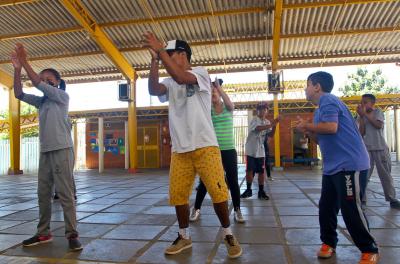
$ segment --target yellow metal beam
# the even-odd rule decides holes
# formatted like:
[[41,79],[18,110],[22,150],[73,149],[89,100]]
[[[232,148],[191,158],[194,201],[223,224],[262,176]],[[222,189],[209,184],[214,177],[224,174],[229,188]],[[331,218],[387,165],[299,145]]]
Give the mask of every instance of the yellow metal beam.
[[313,8],[329,6],[334,6],[348,4],[346,5],[357,4],[362,4],[377,3],[381,3],[399,1],[397,0],[330,0],[332,1],[318,2],[307,2],[292,4],[285,4],[283,5],[283,9],[290,9],[309,8]]
[[14,5],[28,3],[35,2],[39,0],[1,0],[0,3],[0,7]]
[[98,25],[81,2],[80,0],[61,0],[64,6],[81,26],[85,29],[96,42],[107,56],[111,59],[117,68],[122,72],[125,77],[129,80],[133,79],[135,74],[135,70],[133,68],[117,48],[111,40],[105,33],[102,28]]
[[135,90],[135,78],[136,74],[134,69],[103,30],[91,16],[80,0],[61,0],[64,6],[76,20],[90,35],[96,42],[104,52],[113,62],[125,77],[131,84],[131,95],[133,99],[129,103],[128,109],[129,108],[128,114],[129,124],[130,154],[131,159],[130,166],[131,170],[137,170],[137,140],[136,136],[137,130]]
[[[275,0],[274,20],[273,33],[272,57],[272,71],[274,72],[278,70],[278,66],[279,50],[280,44],[281,24],[281,20],[283,8],[283,0]],[[280,127],[279,122],[276,127],[274,138],[274,144],[275,168],[281,168],[280,155]],[[274,95],[273,107],[274,111],[274,118],[277,118],[279,115],[279,110],[278,95],[276,92]]]

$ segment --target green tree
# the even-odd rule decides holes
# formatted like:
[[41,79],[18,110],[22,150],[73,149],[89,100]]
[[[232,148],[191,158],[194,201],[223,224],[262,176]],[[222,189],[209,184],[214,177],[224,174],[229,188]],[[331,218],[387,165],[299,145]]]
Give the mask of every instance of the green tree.
[[[36,114],[37,110],[34,106],[21,102],[21,116]],[[34,127],[30,127],[22,129],[21,132],[22,137],[33,137],[38,136],[39,132],[38,127],[36,126]],[[8,110],[1,110],[0,113],[0,120],[8,120],[9,114]],[[0,139],[6,139],[9,137],[8,133],[0,133]]]
[[382,74],[382,70],[380,69],[370,72],[365,68],[360,68],[357,69],[356,73],[352,73],[348,74],[348,80],[345,86],[338,89],[344,94],[342,95],[346,96],[361,95],[367,93],[375,94],[394,93],[400,93],[399,87],[392,87],[387,85],[387,80]]
[[[26,102],[21,102],[21,108],[20,112],[21,116],[28,115],[36,114],[37,112],[37,108],[31,105],[24,103]],[[0,110],[0,120],[8,120],[9,114],[8,109],[6,110]]]

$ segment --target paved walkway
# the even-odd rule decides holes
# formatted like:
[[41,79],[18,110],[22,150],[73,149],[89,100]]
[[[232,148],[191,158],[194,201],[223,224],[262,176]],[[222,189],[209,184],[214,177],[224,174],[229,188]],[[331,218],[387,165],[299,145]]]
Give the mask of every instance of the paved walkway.
[[[233,224],[233,229],[243,246],[244,255],[238,260],[227,260],[225,247],[221,240],[218,220],[215,216],[208,195],[202,210],[201,220],[191,226],[193,248],[178,256],[165,257],[163,251],[177,236],[177,224],[173,208],[168,206],[168,172],[161,170],[148,170],[134,176],[128,175],[123,171],[106,171],[102,176],[93,171],[81,172],[76,173],[78,192],[78,203],[77,207],[81,240],[85,247],[81,253],[68,253],[67,242],[64,238],[63,219],[62,210],[59,202],[55,202],[53,208],[52,229],[55,236],[53,243],[31,248],[21,248],[21,241],[34,234],[38,216],[36,193],[37,178],[33,176],[0,176],[0,263],[170,263],[299,263],[357,263],[360,254],[350,240],[342,219],[339,217],[340,229],[339,244],[336,257],[330,260],[320,261],[315,258],[315,253],[320,244],[317,203],[320,195],[321,173],[318,169],[292,169],[274,174],[276,180],[268,183],[267,189],[272,199],[268,201],[261,201],[254,198],[242,201],[242,210],[247,220],[246,224]],[[381,248],[382,264],[400,263],[400,211],[389,208],[382,195],[382,189],[378,178],[374,176],[370,184],[369,201],[367,213],[372,231]],[[398,191],[400,186],[400,164],[394,165],[394,175]],[[239,180],[242,182],[244,175],[242,167]]]

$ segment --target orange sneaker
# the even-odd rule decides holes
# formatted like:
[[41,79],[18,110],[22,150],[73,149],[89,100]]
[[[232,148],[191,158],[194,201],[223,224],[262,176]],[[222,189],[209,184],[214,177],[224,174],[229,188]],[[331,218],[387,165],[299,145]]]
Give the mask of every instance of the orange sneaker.
[[332,257],[332,256],[335,252],[335,249],[328,245],[324,243],[323,243],[317,255],[318,255],[319,259],[320,258],[326,259]]
[[379,258],[379,254],[377,253],[362,253],[361,258],[359,262],[359,264],[374,264],[378,263]]

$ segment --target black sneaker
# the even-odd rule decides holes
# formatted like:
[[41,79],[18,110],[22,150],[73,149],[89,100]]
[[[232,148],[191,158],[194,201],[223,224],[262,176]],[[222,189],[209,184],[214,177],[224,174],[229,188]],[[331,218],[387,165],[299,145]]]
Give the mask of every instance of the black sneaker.
[[252,195],[252,190],[250,189],[246,189],[241,195],[240,197],[243,198],[250,198]]
[[59,195],[58,197],[57,193],[55,193],[53,199],[54,200],[59,200]]
[[258,193],[258,199],[264,200],[268,200],[270,199],[268,195],[266,194],[264,190],[260,191]]
[[390,202],[390,207],[396,209],[400,209],[400,201],[396,200],[398,201],[394,201]]
[[22,244],[25,247],[29,247],[45,243],[48,243],[52,241],[52,235],[50,234],[46,236],[38,235],[36,235],[28,239],[23,241]]
[[74,195],[74,200],[77,201],[77,197],[78,196]]
[[80,242],[76,236],[75,238],[71,238],[67,239],[69,240],[69,249],[72,251],[78,251],[83,249],[83,248]]

